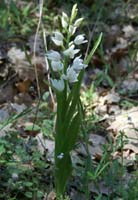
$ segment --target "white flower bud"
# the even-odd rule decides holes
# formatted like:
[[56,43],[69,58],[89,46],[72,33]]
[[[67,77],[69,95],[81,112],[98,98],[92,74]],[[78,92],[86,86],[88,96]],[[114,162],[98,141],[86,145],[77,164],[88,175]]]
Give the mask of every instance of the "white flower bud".
[[46,54],[46,55],[49,60],[56,61],[60,61],[61,57],[61,55],[56,51],[52,50],[50,51]]
[[68,26],[69,19],[66,13],[62,12],[61,23],[63,28],[67,28]]
[[51,62],[51,66],[53,70],[53,71],[57,72],[62,70],[63,68],[63,63],[62,63],[59,61],[53,61]]
[[71,24],[72,22],[76,17],[78,11],[77,6],[77,4],[75,4],[72,9],[71,16],[71,20],[70,18]]
[[64,85],[64,80],[63,79],[59,80],[55,79],[51,79],[52,86],[58,91],[61,92],[63,91],[65,86]]

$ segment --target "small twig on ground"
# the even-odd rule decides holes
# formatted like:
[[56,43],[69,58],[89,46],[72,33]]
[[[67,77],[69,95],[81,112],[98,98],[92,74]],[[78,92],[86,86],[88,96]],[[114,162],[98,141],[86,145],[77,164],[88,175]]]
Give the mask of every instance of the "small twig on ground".
[[[44,5],[43,0],[41,0],[39,3],[39,13],[40,11],[39,15],[39,19],[36,31],[34,43],[33,53],[33,57],[35,60],[36,56],[36,48],[37,40],[38,36],[41,23],[42,19],[43,3]],[[32,131],[34,128],[34,126],[37,119],[37,116],[39,109],[40,102],[41,96],[39,82],[37,68],[37,66],[35,62],[34,67],[36,80],[37,88],[38,96],[39,100],[37,106],[35,116],[33,123]]]
[[[38,36],[41,23],[42,19],[43,4],[43,0],[42,0],[39,2],[40,8],[39,19],[36,31],[34,43],[33,53],[33,57],[36,58],[36,48],[37,40]],[[40,93],[40,89],[38,75],[36,63],[35,62],[34,67],[36,80],[37,86],[38,96],[40,100],[41,94]]]
[[[49,65],[46,55],[45,57],[45,62],[46,66],[47,76],[49,87],[49,93],[51,97],[51,100],[53,105],[54,111],[55,109],[55,102],[54,98],[50,84],[50,76],[49,69]],[[43,22],[42,24],[42,28],[43,34],[44,46],[47,53],[48,48],[47,50],[47,48],[46,33],[45,28],[44,30]]]

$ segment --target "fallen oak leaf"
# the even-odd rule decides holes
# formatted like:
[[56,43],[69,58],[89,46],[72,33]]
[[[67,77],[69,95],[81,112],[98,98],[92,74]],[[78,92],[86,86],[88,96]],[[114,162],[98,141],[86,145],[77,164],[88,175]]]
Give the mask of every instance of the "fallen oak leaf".
[[25,80],[21,82],[16,83],[16,86],[19,92],[21,93],[25,93],[29,91],[29,88],[31,84],[31,81],[28,79]]

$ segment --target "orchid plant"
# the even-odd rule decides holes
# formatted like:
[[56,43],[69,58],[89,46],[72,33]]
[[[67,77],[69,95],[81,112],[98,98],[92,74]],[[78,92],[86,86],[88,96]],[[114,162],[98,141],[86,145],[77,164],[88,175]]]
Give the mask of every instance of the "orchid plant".
[[62,33],[58,30],[54,32],[53,36],[51,38],[53,42],[61,51],[57,51],[53,50],[47,51],[46,55],[49,62],[51,75],[51,85],[56,94],[57,104],[57,112],[55,132],[55,157],[54,155],[55,163],[55,183],[57,196],[63,195],[65,191],[66,185],[68,179],[71,174],[72,169],[71,152],[77,140],[78,135],[80,127],[82,120],[82,113],[81,115],[82,108],[80,98],[80,89],[83,77],[84,72],[90,61],[101,40],[101,34],[99,37],[93,48],[85,60],[84,61],[80,52],[80,46],[88,42],[84,34],[82,34],[75,36],[76,29],[82,24],[83,18],[76,19],[77,14],[78,10],[77,8],[77,4],[75,4],[72,9],[70,18],[66,13],[63,12],[61,17]]

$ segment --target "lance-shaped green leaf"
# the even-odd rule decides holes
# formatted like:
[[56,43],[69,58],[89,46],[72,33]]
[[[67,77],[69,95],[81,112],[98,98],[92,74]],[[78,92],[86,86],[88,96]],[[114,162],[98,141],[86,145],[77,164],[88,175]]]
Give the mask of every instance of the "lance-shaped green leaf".
[[99,45],[100,44],[102,39],[103,33],[101,33],[98,38],[94,45],[94,46],[85,60],[84,63],[88,65],[90,62],[92,58],[92,57],[97,49]]
[[[68,124],[70,124],[68,128],[64,134],[65,134],[64,139],[62,138],[63,143],[64,141],[64,145],[61,144],[63,144],[60,140],[60,143],[56,144],[55,149],[56,147],[55,158],[55,165],[56,167],[55,172],[56,182],[57,188],[56,186],[57,192],[57,194],[63,194],[64,191],[66,186],[67,181],[71,173],[72,169],[72,165],[70,155],[70,151],[73,149],[74,145],[76,142],[78,135],[80,124],[80,116],[78,112],[72,119],[72,121]],[[58,155],[62,154],[61,155],[61,156]]]

